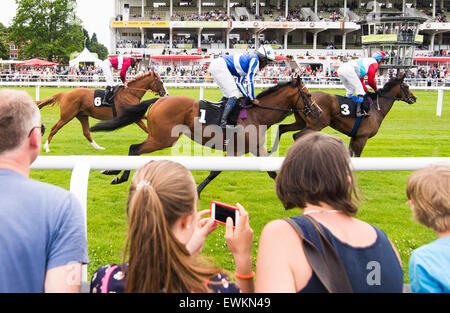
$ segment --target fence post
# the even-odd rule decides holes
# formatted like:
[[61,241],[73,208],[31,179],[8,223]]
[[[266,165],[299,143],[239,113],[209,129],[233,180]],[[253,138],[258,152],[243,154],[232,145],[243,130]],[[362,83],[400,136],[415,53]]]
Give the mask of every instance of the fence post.
[[[85,229],[86,237],[87,239],[87,195],[88,183],[90,168],[90,164],[85,161],[77,161],[74,166],[72,172],[70,184],[70,191],[75,194],[79,201],[81,205],[83,211],[85,224]],[[84,264],[82,267],[82,282],[87,282],[88,277],[87,274],[87,265]]]
[[444,90],[442,89],[438,89],[438,96],[437,103],[436,114],[437,116],[441,116],[442,114],[443,100]]
[[39,101],[40,97],[40,86],[38,85],[36,85],[35,90],[35,101]]
[[199,100],[203,100],[204,94],[204,87],[202,86],[200,86],[200,89],[199,93],[200,91]]

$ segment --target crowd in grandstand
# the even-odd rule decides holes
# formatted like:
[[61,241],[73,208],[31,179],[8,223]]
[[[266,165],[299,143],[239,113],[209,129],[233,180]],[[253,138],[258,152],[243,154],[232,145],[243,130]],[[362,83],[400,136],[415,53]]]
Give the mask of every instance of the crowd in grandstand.
[[[234,21],[258,20],[263,21],[290,21],[294,22],[305,21],[310,21],[317,18],[321,21],[330,22],[342,21],[344,17],[339,10],[343,8],[342,3],[322,2],[318,8],[317,14],[314,12],[314,17],[306,13],[302,12],[302,8],[309,9],[313,7],[313,3],[307,3],[303,5],[290,6],[287,15],[283,1],[277,6],[268,4],[264,7],[259,7],[259,15],[256,9],[256,3],[249,5],[246,3],[238,3],[232,4],[232,9],[229,16],[224,8],[216,8],[209,10],[204,7],[199,15],[197,5],[191,2],[186,6],[174,6],[172,16],[168,16],[169,8],[167,6],[165,11],[160,9],[155,12],[154,8],[145,8],[144,18],[140,9],[130,14],[130,19],[164,20],[168,17],[173,21],[225,21],[229,20]],[[436,8],[435,16],[433,19],[433,12],[428,8],[418,8],[419,12],[426,15],[435,22],[441,23],[445,23],[449,20],[447,16],[449,9],[443,9]],[[373,6],[369,6],[369,3],[361,3],[361,7],[357,7],[356,2],[348,2],[347,9],[364,18],[373,10]],[[402,11],[402,7],[401,3],[390,3],[387,7],[387,3],[377,3],[382,10],[395,10]],[[234,10],[235,7],[245,8],[248,13],[243,15],[238,15]],[[118,15],[115,20],[122,20],[124,16]],[[415,9],[414,5],[411,3],[410,8]]]
[[216,9],[205,12],[201,12],[201,15],[197,12],[191,12],[187,13],[179,12],[174,12],[171,17],[172,22],[173,21],[222,21],[235,20],[234,16],[228,16],[225,11],[217,9]]
[[[64,66],[42,67],[22,67],[18,66],[15,70],[4,69],[0,71],[0,80],[7,81],[41,81],[45,82],[58,81],[82,81],[97,82],[102,81],[102,73],[100,68],[92,65],[87,66],[81,65],[77,67]],[[299,66],[293,69],[285,62],[279,62],[266,67],[257,74],[256,79],[258,83],[275,83],[286,80],[294,74],[299,75],[306,81],[313,83],[323,82],[323,79],[327,79],[331,83],[339,83],[337,73],[337,69],[332,66],[328,68],[321,66],[313,66],[306,64],[299,64]],[[147,70],[151,70],[158,71],[164,81],[168,82],[191,83],[211,83],[212,79],[207,72],[207,64],[190,66],[180,65],[163,66],[154,64],[147,66],[142,66],[138,71],[132,70],[131,75],[142,73]],[[450,73],[445,65],[423,65],[409,71],[406,78],[410,79],[425,80],[428,85],[435,83],[440,83],[450,87]],[[377,79],[383,85],[389,78],[389,73],[377,74]]]

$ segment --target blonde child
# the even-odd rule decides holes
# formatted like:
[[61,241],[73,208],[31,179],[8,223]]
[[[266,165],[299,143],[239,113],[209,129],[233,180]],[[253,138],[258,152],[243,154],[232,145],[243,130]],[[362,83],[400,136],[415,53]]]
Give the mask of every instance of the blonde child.
[[433,229],[437,235],[438,239],[413,251],[409,261],[409,275],[411,287],[411,291],[421,293],[429,292],[434,293],[443,292],[450,293],[450,179],[450,166],[442,165],[432,165],[425,168],[413,172],[408,179],[406,191],[408,202],[413,212],[414,217],[417,221],[425,226]]

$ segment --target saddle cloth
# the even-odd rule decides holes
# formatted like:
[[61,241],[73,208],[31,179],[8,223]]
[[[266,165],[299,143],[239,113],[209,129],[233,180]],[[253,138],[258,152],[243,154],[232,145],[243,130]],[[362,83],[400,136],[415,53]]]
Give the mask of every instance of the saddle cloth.
[[[206,100],[199,100],[198,122],[204,125],[219,125],[225,106],[225,102],[213,102]],[[239,99],[236,104],[232,111],[228,117],[227,124],[230,125],[236,125],[239,118],[243,119],[247,118],[246,109],[241,107],[241,99]]]
[[[94,106],[97,107],[105,106],[108,107],[112,107],[115,105],[111,102],[107,103],[108,104],[103,104],[103,100],[106,92],[102,89],[100,90],[95,90],[94,93]],[[119,85],[113,87],[113,95],[111,99],[114,99],[115,95],[121,86]]]
[[[351,117],[355,118],[356,116],[356,109],[357,97],[352,95],[352,99],[344,96],[336,95],[337,98],[339,103],[340,109],[340,113],[342,117]],[[366,112],[370,111],[371,102],[370,104],[371,100],[369,96],[364,96],[364,101],[362,105],[362,109]]]

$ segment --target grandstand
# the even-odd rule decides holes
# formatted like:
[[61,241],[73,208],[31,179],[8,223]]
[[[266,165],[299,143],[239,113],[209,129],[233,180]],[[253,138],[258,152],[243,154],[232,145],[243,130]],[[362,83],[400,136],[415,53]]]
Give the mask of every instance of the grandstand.
[[115,15],[111,23],[112,40],[110,48],[110,52],[125,53],[138,49],[145,54],[150,55],[161,54],[163,49],[183,49],[190,53],[199,52],[213,53],[217,50],[240,49],[254,49],[261,43],[270,43],[280,54],[299,55],[298,49],[309,49],[313,54],[318,50],[325,49],[332,44],[335,48],[345,50],[361,50],[361,30],[357,22],[375,11],[387,11],[425,17],[426,21],[420,27],[420,34],[424,36],[424,48],[433,52],[434,56],[450,50],[450,23],[446,22],[449,14],[450,0],[425,1],[421,0],[394,0],[374,1],[356,0],[337,0],[333,1],[315,0],[262,0],[238,2],[234,0],[198,0],[194,1],[182,0],[115,0]]

